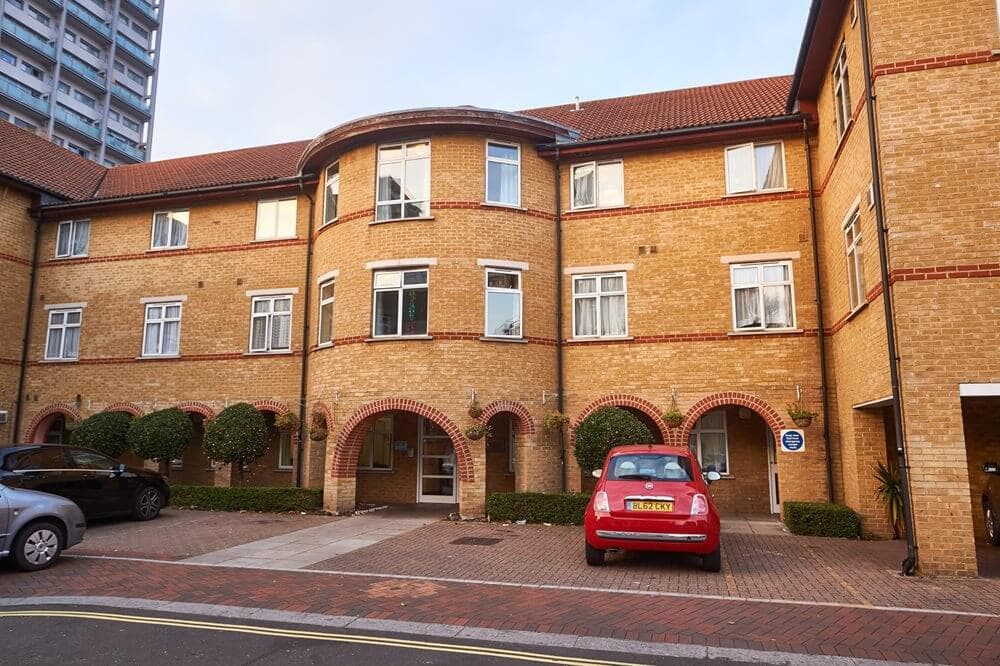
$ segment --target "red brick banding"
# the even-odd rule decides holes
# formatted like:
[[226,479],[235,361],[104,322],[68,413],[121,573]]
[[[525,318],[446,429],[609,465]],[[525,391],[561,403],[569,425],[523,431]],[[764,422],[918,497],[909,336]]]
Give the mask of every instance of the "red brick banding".
[[407,398],[383,398],[364,405],[356,410],[345,422],[336,439],[331,468],[331,476],[335,478],[353,478],[356,473],[357,459],[367,434],[368,427],[373,419],[381,414],[391,411],[404,411],[419,415],[432,421],[451,437],[459,470],[459,479],[466,483],[474,481],[474,470],[468,441],[455,423],[442,412],[422,402]]
[[45,420],[54,415],[61,414],[74,421],[79,421],[83,419],[82,414],[78,408],[74,405],[69,403],[54,403],[45,407],[34,415],[26,428],[24,440],[28,442],[32,442],[36,441],[37,431],[39,427]]
[[116,412],[129,414],[134,417],[141,416],[144,412],[141,406],[131,402],[118,402],[107,405],[102,411],[105,412]]
[[729,405],[744,407],[754,412],[761,417],[772,431],[776,441],[780,441],[780,432],[785,426],[782,416],[767,402],[756,396],[740,392],[721,392],[702,398],[686,411],[684,425],[679,429],[672,431],[675,435],[673,441],[675,446],[685,446],[688,440],[692,429],[700,417],[712,409]]
[[517,417],[515,426],[517,435],[524,437],[529,437],[535,435],[535,427],[533,419],[527,409],[519,402],[504,400],[498,400],[491,403],[484,409],[480,419],[483,424],[487,423],[495,416],[502,413],[510,413]]

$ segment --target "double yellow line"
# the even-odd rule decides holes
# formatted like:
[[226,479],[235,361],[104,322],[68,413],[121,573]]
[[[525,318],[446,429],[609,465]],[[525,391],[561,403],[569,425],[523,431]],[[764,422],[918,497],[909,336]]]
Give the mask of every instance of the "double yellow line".
[[250,625],[221,623],[165,617],[156,617],[84,611],[26,610],[0,612],[0,618],[39,617],[77,619],[151,625],[189,629],[248,634],[261,636],[303,639],[459,654],[474,656],[492,657],[518,661],[575,666],[639,666],[626,662],[590,659],[470,645],[452,644],[384,637],[297,630]]

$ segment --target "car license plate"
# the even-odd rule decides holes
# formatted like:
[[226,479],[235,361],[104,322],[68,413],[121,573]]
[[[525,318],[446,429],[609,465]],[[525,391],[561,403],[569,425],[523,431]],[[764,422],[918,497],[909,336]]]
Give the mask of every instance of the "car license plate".
[[673,512],[673,502],[669,501],[628,500],[626,503],[626,510],[631,511]]

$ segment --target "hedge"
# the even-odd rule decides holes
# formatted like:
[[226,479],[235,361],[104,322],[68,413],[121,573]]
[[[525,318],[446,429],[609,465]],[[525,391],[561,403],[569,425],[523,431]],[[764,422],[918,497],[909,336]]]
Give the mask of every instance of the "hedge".
[[785,524],[793,534],[811,536],[854,538],[859,537],[861,528],[859,516],[851,508],[841,505],[824,503],[787,501],[783,503]]
[[171,485],[170,505],[176,507],[193,508],[203,510],[226,511],[257,511],[264,512],[315,511],[322,508],[323,500],[323,489],[316,489],[281,487],[256,487],[250,486],[226,487]]
[[486,510],[491,519],[516,521],[523,520],[534,523],[542,522],[557,524],[582,524],[585,509],[590,499],[590,494],[574,493],[556,493],[502,492],[490,495],[486,502]]

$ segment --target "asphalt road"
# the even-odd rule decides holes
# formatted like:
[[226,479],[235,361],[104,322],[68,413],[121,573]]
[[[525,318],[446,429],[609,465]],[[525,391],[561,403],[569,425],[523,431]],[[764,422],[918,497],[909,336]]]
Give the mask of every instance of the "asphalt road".
[[[202,664],[368,664],[405,665],[514,664],[535,663],[580,666],[587,664],[685,664],[691,660],[522,645],[510,645],[430,637],[423,639],[402,635],[364,633],[338,629],[327,630],[308,626],[179,615],[62,606],[57,608],[4,608],[0,614],[0,653],[5,664],[95,664]],[[713,666],[740,662],[712,660]]]

